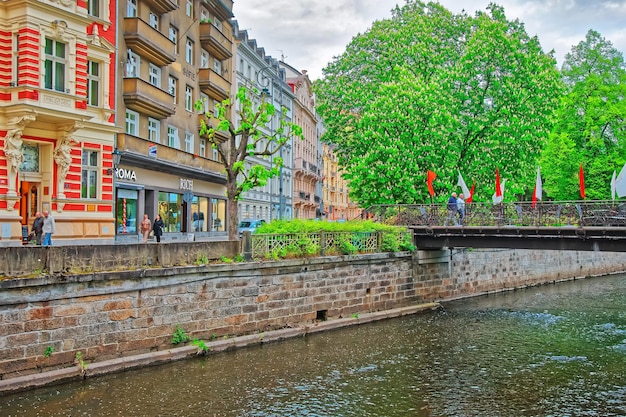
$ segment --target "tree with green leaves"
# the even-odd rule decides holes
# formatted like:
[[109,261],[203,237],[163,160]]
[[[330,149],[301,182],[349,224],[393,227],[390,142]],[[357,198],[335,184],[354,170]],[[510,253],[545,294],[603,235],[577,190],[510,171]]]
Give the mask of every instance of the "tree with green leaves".
[[[279,151],[292,138],[302,139],[302,128],[287,120],[287,109],[283,108],[278,115],[278,127],[270,130],[268,126],[277,111],[276,107],[268,100],[266,94],[259,94],[259,90],[242,87],[238,89],[234,103],[227,99],[216,105],[217,115],[209,111],[204,115],[208,119],[216,119],[215,127],[203,120],[201,122],[200,135],[205,137],[212,148],[217,150],[225,166],[229,239],[238,240],[238,208],[237,201],[243,193],[257,187],[263,187],[268,180],[279,175],[283,160],[277,155]],[[246,160],[252,161],[252,157],[263,158],[269,160],[269,164],[262,165],[253,163],[246,167]],[[228,139],[223,141],[216,132],[222,132]],[[197,102],[195,107],[202,111],[203,103]],[[231,115],[236,118],[237,124],[231,121]]]
[[545,182],[544,189],[548,196],[558,200],[571,200],[580,199],[578,174],[581,163],[585,172],[585,188],[588,199],[610,199],[610,181],[614,170],[619,170],[626,160],[626,72],[623,55],[596,31],[590,30],[583,41],[573,47],[571,52],[566,55],[561,71],[566,87],[566,93],[558,112],[558,119],[541,159],[543,178]]
[[324,78],[314,84],[319,112],[327,129],[323,139],[336,145],[339,159],[350,185],[351,197],[362,205],[430,202],[426,181],[427,169],[437,172],[435,187],[438,201],[444,201],[456,186],[459,170],[468,183],[477,181],[475,201],[489,201],[494,191],[496,166],[507,181],[506,199],[532,189],[539,155],[552,125],[552,117],[560,99],[562,83],[553,55],[543,53],[538,38],[527,36],[522,22],[506,20],[503,8],[492,4],[486,11],[470,16],[464,13],[454,14],[437,3],[410,0],[402,7],[395,6],[390,19],[375,22],[368,31],[353,38],[342,55],[335,58],[324,70]]

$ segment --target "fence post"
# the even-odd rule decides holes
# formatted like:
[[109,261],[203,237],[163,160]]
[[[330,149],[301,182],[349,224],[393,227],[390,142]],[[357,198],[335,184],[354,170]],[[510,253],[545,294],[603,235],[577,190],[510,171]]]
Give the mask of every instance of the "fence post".
[[326,232],[324,231],[320,231],[320,256],[325,256],[326,250]]
[[242,236],[243,240],[243,252],[244,258],[247,262],[252,260],[252,241],[251,232],[249,231],[245,231]]
[[379,230],[380,231],[376,231],[377,243],[377,252],[379,252],[379,254],[382,250],[383,234],[383,232]]

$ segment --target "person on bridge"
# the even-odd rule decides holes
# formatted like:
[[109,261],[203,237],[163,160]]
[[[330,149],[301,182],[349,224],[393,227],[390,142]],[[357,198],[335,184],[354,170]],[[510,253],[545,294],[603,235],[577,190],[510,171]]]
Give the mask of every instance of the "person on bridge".
[[462,193],[458,195],[457,202],[457,209],[459,218],[458,223],[459,225],[463,226],[465,211],[465,203],[464,194]]
[[447,203],[447,205],[448,215],[444,224],[444,226],[448,226],[450,224],[448,223],[455,224],[456,224],[456,218],[458,209],[457,204],[457,196],[456,192],[453,192],[450,197]]

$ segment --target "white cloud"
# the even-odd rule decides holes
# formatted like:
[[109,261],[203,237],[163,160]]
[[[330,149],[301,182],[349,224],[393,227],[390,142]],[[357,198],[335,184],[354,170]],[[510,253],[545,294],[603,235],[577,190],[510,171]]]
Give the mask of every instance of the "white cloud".
[[[241,29],[248,29],[250,37],[256,39],[259,46],[265,48],[267,54],[280,58],[282,52],[286,57],[285,61],[297,69],[306,69],[312,79],[322,77],[322,70],[333,57],[342,53],[349,42],[356,35],[365,31],[377,20],[389,18],[396,4],[405,4],[404,0],[318,0],[314,1],[292,0],[276,0],[265,2],[254,0],[236,0],[233,11]],[[623,53],[626,51],[626,0],[506,0],[494,2],[504,7],[507,18],[511,20],[518,18],[523,23],[530,36],[537,35],[545,52],[555,49],[555,56],[560,63],[574,45],[580,43],[591,28],[597,31]],[[463,9],[472,16],[476,10],[484,11],[492,0],[440,0],[441,5],[458,14]]]

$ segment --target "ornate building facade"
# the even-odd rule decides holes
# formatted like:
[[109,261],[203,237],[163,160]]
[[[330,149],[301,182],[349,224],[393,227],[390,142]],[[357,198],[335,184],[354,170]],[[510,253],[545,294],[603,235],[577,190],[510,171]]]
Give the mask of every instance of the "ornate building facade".
[[323,191],[324,213],[325,219],[334,221],[351,220],[360,217],[362,210],[358,205],[350,200],[348,183],[342,176],[342,172],[340,167],[332,144],[323,144]]
[[56,220],[55,241],[82,239],[86,242],[111,242],[115,233],[113,215],[113,153],[115,137],[115,80],[118,75],[116,59],[117,0],[14,0],[0,2],[0,173],[0,246],[22,245],[24,235],[30,230],[36,212],[49,211]]

